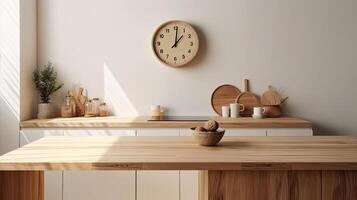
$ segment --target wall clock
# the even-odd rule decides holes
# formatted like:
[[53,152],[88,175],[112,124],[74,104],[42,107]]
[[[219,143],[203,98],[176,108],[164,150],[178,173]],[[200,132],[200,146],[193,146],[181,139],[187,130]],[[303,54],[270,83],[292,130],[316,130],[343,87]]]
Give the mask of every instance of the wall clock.
[[174,67],[181,67],[185,65],[194,59],[199,49],[199,39],[197,33],[193,27],[189,24],[185,22],[181,21],[170,21],[161,25],[155,32],[152,43],[154,51],[159,60],[168,65]]

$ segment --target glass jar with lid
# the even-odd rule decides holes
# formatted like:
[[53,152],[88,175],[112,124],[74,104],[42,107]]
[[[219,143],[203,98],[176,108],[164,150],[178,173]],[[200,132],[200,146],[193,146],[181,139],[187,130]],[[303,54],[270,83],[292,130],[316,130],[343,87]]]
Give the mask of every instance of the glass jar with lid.
[[93,108],[94,107],[93,104],[92,100],[90,98],[85,104],[85,117],[93,117],[95,116],[95,112]]
[[93,112],[95,116],[99,116],[99,112],[100,102],[99,98],[93,98],[92,101],[92,106]]
[[73,112],[71,104],[70,105],[71,96],[67,95],[65,101],[65,102],[61,107],[61,117],[67,118],[72,117],[73,117]]
[[104,117],[104,116],[108,116],[109,115],[108,106],[107,107],[106,102],[105,104],[104,102],[100,104],[99,109],[99,116]]

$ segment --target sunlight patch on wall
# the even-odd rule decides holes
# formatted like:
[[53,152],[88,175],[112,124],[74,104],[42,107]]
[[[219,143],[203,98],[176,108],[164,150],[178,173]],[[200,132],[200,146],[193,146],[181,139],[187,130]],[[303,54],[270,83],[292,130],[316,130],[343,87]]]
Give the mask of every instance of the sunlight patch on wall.
[[20,61],[19,56],[20,52],[19,43],[20,28],[19,23],[19,6],[18,1],[8,0],[1,0],[0,3],[0,96],[10,109],[14,116],[19,120],[20,98],[20,82],[19,71]]
[[136,109],[130,100],[126,93],[109,68],[105,62],[103,66],[104,76],[104,99],[108,104],[110,108],[114,115],[119,116],[138,116],[138,113]]

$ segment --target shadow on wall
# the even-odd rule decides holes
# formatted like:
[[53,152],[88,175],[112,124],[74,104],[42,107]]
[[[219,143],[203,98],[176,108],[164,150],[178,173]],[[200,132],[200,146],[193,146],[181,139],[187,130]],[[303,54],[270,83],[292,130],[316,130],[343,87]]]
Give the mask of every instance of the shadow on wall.
[[104,80],[103,78],[104,84],[103,83],[104,89],[104,98],[105,102],[107,102],[109,107],[112,112],[112,114],[116,115],[132,117],[138,116],[138,112],[132,102],[127,95],[123,88],[116,79],[106,63],[103,64]]

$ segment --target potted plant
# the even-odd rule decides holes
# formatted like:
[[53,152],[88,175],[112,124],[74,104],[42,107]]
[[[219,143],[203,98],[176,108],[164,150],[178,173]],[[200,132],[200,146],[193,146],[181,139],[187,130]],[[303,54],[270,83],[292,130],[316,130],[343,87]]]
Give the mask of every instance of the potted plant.
[[48,64],[42,67],[37,68],[34,72],[33,75],[33,80],[36,88],[40,96],[40,102],[38,105],[38,113],[37,117],[40,119],[44,119],[49,118],[53,116],[53,111],[50,99],[50,96],[55,92],[60,89],[63,85],[63,83],[58,85],[56,84],[57,73],[55,72],[53,64],[49,61]]

